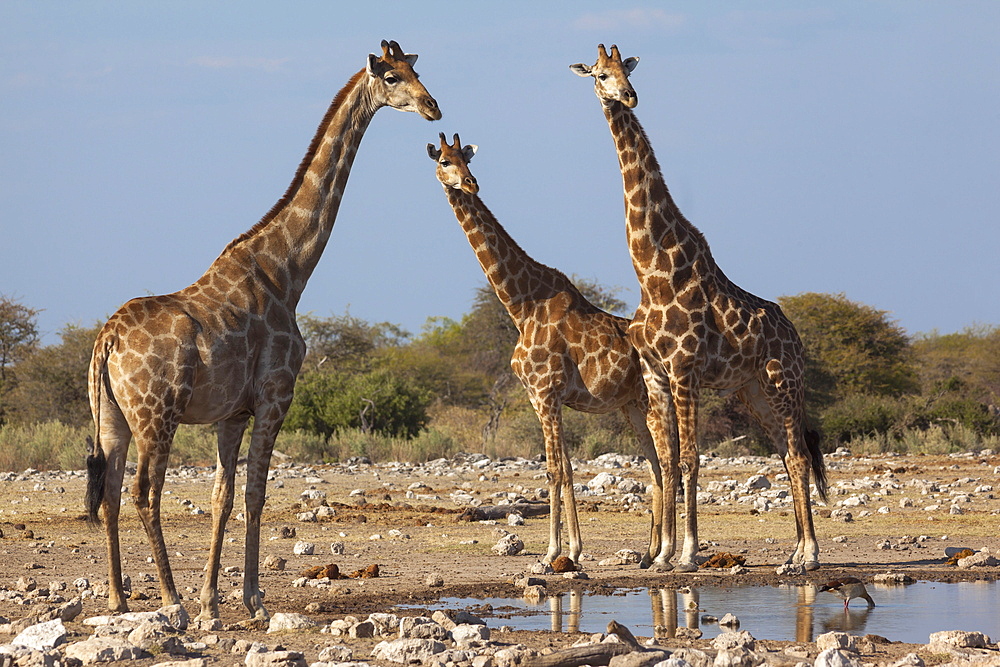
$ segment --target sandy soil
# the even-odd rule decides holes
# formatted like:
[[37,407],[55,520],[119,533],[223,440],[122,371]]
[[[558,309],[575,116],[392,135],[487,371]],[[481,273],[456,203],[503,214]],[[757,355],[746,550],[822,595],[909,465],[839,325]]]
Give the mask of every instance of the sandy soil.
[[[521,595],[511,581],[545,555],[548,516],[529,518],[525,526],[503,527],[519,535],[527,547],[521,555],[501,557],[491,552],[497,526],[459,520],[462,508],[449,497],[457,492],[494,505],[498,494],[519,492],[530,498],[545,482],[543,469],[509,467],[502,470],[357,465],[304,466],[274,465],[265,514],[261,555],[288,559],[284,571],[261,569],[268,611],[306,613],[319,623],[392,610],[399,604],[425,604],[442,597]],[[727,552],[746,556],[747,574],[702,570],[693,574],[652,572],[633,565],[600,565],[620,549],[645,550],[649,518],[641,509],[624,509],[618,495],[594,496],[580,500],[587,580],[569,580],[557,575],[545,576],[548,592],[658,586],[771,585],[783,582],[821,582],[844,574],[866,579],[884,572],[902,572],[918,580],[953,581],[998,578],[1000,568],[961,570],[944,562],[946,547],[1000,548],[1000,456],[828,457],[833,494],[828,505],[814,507],[823,568],[804,577],[778,576],[774,571],[794,548],[795,532],[791,509],[755,510],[748,504],[706,504],[699,511],[704,553]],[[44,473],[9,474],[0,484],[0,587],[11,589],[20,577],[33,577],[41,584],[87,577],[96,582],[107,581],[103,533],[88,527],[82,515],[83,473]],[[212,472],[209,468],[171,470],[163,505],[165,532],[175,578],[187,609],[194,617],[210,529]],[[310,663],[324,645],[344,642],[355,649],[355,659],[364,660],[377,640],[343,640],[316,631],[278,636],[243,629],[237,624],[248,616],[241,603],[242,523],[232,519],[223,558],[222,586],[233,594],[222,603],[223,637],[253,639],[303,652]],[[122,510],[123,567],[132,580],[134,612],[159,608],[157,585],[145,535],[131,506]],[[763,472],[780,488],[780,462],[749,458],[711,462],[702,468],[701,488],[716,480],[739,480]],[[328,589],[291,586],[307,568],[330,563],[347,573],[378,563],[379,578],[341,580]],[[538,648],[568,646],[581,637],[572,633],[496,632],[502,621],[487,618],[495,640]],[[303,490],[322,490],[335,515],[316,522],[299,522]],[[896,643],[869,642],[864,662],[885,662],[923,647]],[[853,522],[830,518],[836,502],[864,492],[868,504],[851,508]],[[14,621],[26,613],[24,606],[0,600],[0,614]],[[240,664],[243,658],[210,648],[205,655],[219,664]],[[581,462],[575,481],[585,483],[604,468]],[[104,613],[106,599],[87,599],[82,618]],[[664,639],[666,647],[710,647],[708,640]],[[646,473],[639,465],[607,471],[646,482]],[[294,555],[293,546],[300,540],[316,543],[316,555]],[[434,573],[443,577],[443,587],[428,587],[426,578]],[[69,625],[83,640],[90,630],[75,622]],[[762,642],[773,650],[784,651],[788,642]],[[330,544],[344,542],[344,554],[332,555]],[[815,644],[802,643],[802,650],[815,657]],[[963,513],[948,513],[956,497]],[[943,657],[921,654],[932,665]],[[913,507],[899,507],[902,498],[911,498]],[[906,536],[928,538],[911,542]]]

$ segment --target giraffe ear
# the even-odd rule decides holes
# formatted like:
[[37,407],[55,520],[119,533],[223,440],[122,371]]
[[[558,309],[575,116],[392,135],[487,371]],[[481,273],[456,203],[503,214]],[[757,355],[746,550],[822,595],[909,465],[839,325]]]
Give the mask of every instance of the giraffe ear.
[[367,73],[372,77],[378,76],[380,69],[381,61],[379,57],[374,54],[369,54],[366,66]]
[[441,151],[437,148],[431,143],[427,143],[427,152],[430,158],[436,162],[441,155]]
[[418,54],[404,54],[404,59],[412,68],[416,62],[418,58]]
[[469,144],[462,149],[462,153],[463,157],[467,163],[471,161],[472,157],[475,155],[478,150],[478,145],[473,144]]
[[592,76],[592,68],[582,63],[578,63],[569,66],[570,69],[579,76],[585,77]]
[[629,57],[624,60],[622,64],[627,70],[630,74],[636,67],[638,65],[639,59],[638,57]]

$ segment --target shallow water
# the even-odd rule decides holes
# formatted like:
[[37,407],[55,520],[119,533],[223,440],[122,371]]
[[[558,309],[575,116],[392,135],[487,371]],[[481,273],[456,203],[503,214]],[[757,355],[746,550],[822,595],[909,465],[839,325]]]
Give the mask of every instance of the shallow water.
[[[575,591],[536,603],[506,598],[444,598],[430,609],[470,609],[493,626],[508,625],[518,630],[545,630],[592,633],[604,631],[609,621],[616,620],[639,636],[673,637],[676,627],[701,628],[704,638],[712,638],[724,631],[717,623],[702,620],[707,615],[719,618],[730,612],[740,620],[739,630],[748,630],[755,638],[806,642],[825,632],[838,631],[859,635],[873,634],[908,643],[927,643],[930,633],[945,630],[981,631],[995,640],[1000,639],[1000,585],[996,582],[937,583],[921,582],[904,586],[868,586],[877,607],[868,609],[864,600],[853,600],[846,614],[841,599],[830,593],[819,593],[814,586],[749,587],[686,589],[625,589],[611,596]],[[492,605],[492,611],[486,611],[482,605]]]

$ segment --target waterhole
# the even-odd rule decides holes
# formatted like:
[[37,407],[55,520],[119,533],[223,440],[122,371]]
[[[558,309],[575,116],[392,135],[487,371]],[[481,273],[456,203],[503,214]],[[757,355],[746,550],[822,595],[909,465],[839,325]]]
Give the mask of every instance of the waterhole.
[[725,631],[715,620],[732,613],[740,620],[739,630],[747,630],[757,639],[811,642],[817,635],[836,630],[856,635],[874,634],[905,643],[927,643],[930,633],[945,630],[979,631],[1000,640],[1000,585],[996,582],[939,583],[920,582],[903,586],[867,586],[877,605],[869,610],[864,600],[853,599],[846,613],[841,599],[812,585],[767,587],[622,589],[611,595],[576,591],[550,597],[538,603],[508,598],[444,598],[429,609],[466,609],[486,620],[492,626],[508,625],[517,630],[544,630],[591,633],[603,632],[610,620],[616,620],[640,636],[673,637],[678,627],[701,629],[704,638],[712,638]]

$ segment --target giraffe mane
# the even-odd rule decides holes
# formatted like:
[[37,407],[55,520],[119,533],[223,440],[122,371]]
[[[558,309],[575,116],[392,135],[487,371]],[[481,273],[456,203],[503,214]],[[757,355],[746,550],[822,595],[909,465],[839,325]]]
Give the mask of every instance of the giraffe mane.
[[251,228],[229,243],[225,251],[254,236],[267,226],[275,217],[290,201],[294,193],[302,183],[309,165],[314,155],[321,143],[329,124],[348,96],[365,74],[366,70],[362,69],[353,76],[342,89],[338,92],[323,118],[290,184],[283,195],[265,215]]

